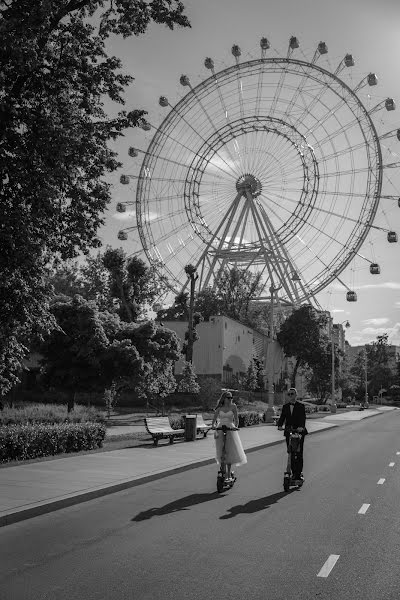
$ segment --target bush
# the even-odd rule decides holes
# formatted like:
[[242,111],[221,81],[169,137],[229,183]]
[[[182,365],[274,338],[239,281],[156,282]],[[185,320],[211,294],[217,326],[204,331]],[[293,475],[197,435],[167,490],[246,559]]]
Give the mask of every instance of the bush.
[[52,424],[68,422],[70,423],[101,422],[104,420],[103,414],[95,408],[75,405],[74,410],[68,413],[66,405],[44,404],[27,404],[19,407],[11,408],[6,407],[0,413],[0,426],[6,425],[43,423]]
[[263,413],[261,413],[254,411],[245,411],[243,412],[239,412],[239,427],[243,427],[247,426],[256,425],[264,422],[264,417]]
[[171,426],[172,429],[184,429],[185,427],[185,420],[183,416],[170,416],[169,419]]
[[40,424],[20,424],[5,426],[0,426],[0,462],[8,462],[14,460],[22,460],[64,453],[77,452],[83,450],[90,450],[101,446],[105,437],[106,429],[102,423],[86,423]]

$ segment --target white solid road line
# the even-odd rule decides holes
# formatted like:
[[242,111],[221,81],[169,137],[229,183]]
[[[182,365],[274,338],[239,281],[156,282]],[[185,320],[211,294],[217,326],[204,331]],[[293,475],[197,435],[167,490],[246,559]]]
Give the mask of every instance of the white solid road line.
[[392,467],[396,464],[394,462],[390,462],[388,466],[391,467]]
[[324,577],[324,578],[328,577],[333,568],[338,560],[340,556],[341,555],[336,555],[332,554],[334,555],[330,555],[318,574],[317,573],[317,577]]
[[378,485],[382,485],[385,481],[385,480],[386,479],[383,478],[379,479],[377,483]]
[[358,512],[358,514],[365,514],[370,506],[370,504],[363,504]]

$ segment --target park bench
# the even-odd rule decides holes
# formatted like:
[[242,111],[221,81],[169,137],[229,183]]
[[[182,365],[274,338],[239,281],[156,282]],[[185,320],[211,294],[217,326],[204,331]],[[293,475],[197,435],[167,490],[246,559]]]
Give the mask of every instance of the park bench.
[[197,423],[196,427],[197,429],[197,434],[202,433],[203,433],[204,437],[206,437],[209,430],[211,429],[211,425],[207,425],[205,422],[202,414],[197,414]]
[[145,426],[148,433],[152,436],[155,447],[156,445],[157,447],[159,439],[169,438],[169,443],[172,444],[175,437],[184,435],[184,429],[172,429],[169,421],[168,417],[145,417]]

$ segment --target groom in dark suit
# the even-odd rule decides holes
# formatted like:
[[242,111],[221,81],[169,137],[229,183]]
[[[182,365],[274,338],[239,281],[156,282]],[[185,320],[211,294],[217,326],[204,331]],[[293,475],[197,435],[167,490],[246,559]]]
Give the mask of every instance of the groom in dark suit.
[[285,423],[285,435],[287,446],[288,448],[289,438],[289,432],[291,428],[297,430],[301,435],[300,449],[298,453],[297,472],[293,473],[294,479],[303,479],[302,471],[303,469],[303,458],[304,438],[307,433],[306,424],[306,417],[305,408],[303,404],[297,400],[297,390],[294,388],[290,388],[287,393],[289,402],[283,405],[280,417],[277,424],[279,430],[283,430],[283,426]]

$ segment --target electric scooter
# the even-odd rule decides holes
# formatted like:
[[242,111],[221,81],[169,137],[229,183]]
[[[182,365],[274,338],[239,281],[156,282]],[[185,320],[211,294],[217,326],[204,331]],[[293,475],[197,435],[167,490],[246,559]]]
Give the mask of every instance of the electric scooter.
[[286,472],[285,470],[283,483],[284,491],[287,492],[292,488],[296,489],[300,489],[304,483],[304,479],[295,479],[293,476],[294,467],[298,459],[298,453],[300,449],[301,439],[301,433],[294,429],[289,429],[284,432],[289,433],[288,452],[288,458]]
[[229,428],[225,425],[220,426],[222,427],[217,427],[216,430],[221,430],[223,433],[223,444],[221,456],[221,462],[217,477],[217,488],[218,494],[228,490],[232,488],[234,484],[237,479],[237,477],[233,471],[231,471],[231,477],[226,477],[226,463],[225,465],[226,446],[227,432],[234,429]]

